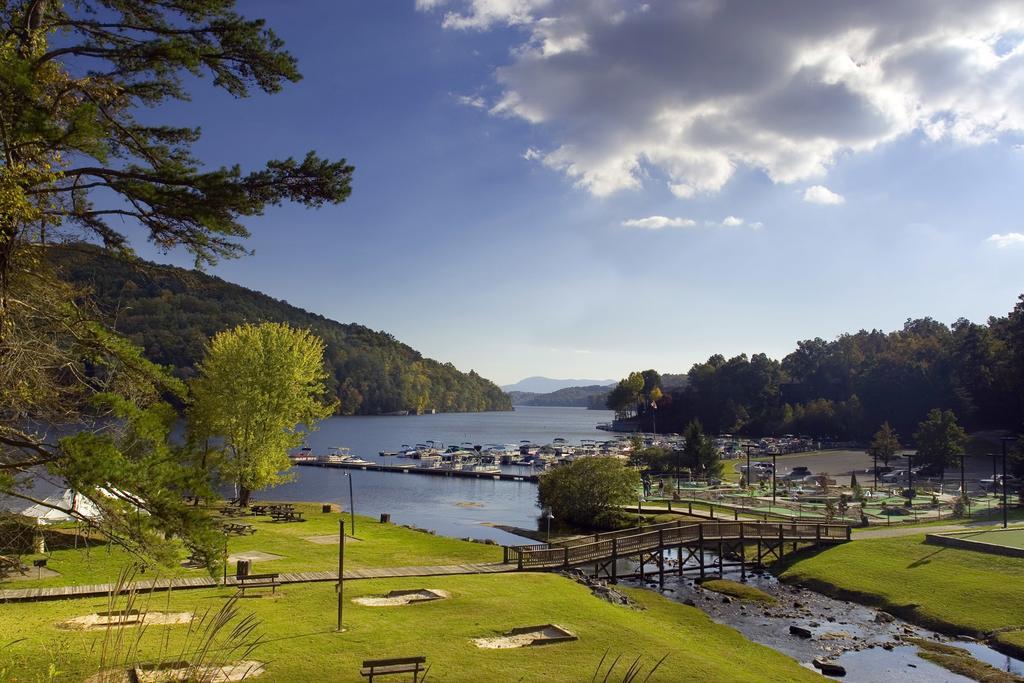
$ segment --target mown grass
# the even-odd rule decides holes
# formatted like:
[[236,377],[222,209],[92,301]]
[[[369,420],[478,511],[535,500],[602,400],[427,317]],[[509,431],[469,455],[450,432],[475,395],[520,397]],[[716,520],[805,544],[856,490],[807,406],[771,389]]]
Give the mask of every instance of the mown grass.
[[[345,584],[344,633],[334,633],[336,598],[333,585],[321,583],[283,586],[277,596],[243,599],[241,610],[259,617],[266,640],[253,657],[267,663],[266,681],[359,680],[358,670],[363,659],[427,655],[431,681],[589,681],[604,654],[630,662],[640,654],[648,669],[664,655],[669,655],[650,681],[812,681],[820,678],[787,657],[747,640],[731,628],[716,624],[700,611],[640,589],[621,589],[646,609],[639,610],[613,605],[592,596],[586,587],[552,574],[514,574],[352,581]],[[72,601],[8,604],[0,612],[0,632],[24,638],[0,650],[0,666],[13,673],[12,681],[44,680],[52,664],[60,673],[57,680],[78,680],[95,669],[102,632],[59,632],[54,622],[108,608],[106,599],[84,599]],[[514,627],[558,623],[580,637],[569,643],[511,650],[479,650],[470,639],[499,635]],[[364,607],[349,602],[352,597],[423,587],[444,589],[452,594],[452,599],[403,607]],[[180,611],[217,609],[230,593],[218,588],[153,596],[153,608]],[[143,635],[141,660],[153,655],[166,637],[168,650],[175,653],[186,626],[149,627]]]
[[700,582],[700,586],[705,589],[718,593],[734,597],[741,600],[769,604],[773,604],[778,601],[771,595],[755,587],[738,582],[725,579],[712,579]]
[[[272,561],[254,562],[253,573],[337,570],[338,543],[318,544],[305,539],[316,536],[339,535],[339,518],[345,518],[346,534],[351,534],[350,516],[322,512],[319,505],[298,503],[295,508],[304,512],[307,521],[287,523],[272,522],[268,516],[233,518],[224,521],[252,524],[257,530],[252,536],[227,536],[228,554],[257,550],[283,556]],[[502,561],[501,547],[464,541],[381,523],[374,519],[356,516],[356,538],[346,543],[346,568],[438,565]],[[118,547],[93,544],[88,551],[83,547],[59,549],[47,556],[47,566],[61,576],[35,580],[23,580],[1,584],[6,588],[113,583],[121,568],[136,560]],[[140,578],[208,575],[207,570],[184,567],[177,563],[169,567],[150,567]],[[44,555],[24,557],[26,562]],[[187,554],[183,549],[179,559],[184,560]]]
[[923,534],[908,537],[858,540],[812,554],[800,553],[787,558],[775,568],[783,580],[803,584],[810,588],[842,598],[880,607],[916,623],[941,631],[981,636],[995,630],[1024,626],[1024,559],[925,544]]

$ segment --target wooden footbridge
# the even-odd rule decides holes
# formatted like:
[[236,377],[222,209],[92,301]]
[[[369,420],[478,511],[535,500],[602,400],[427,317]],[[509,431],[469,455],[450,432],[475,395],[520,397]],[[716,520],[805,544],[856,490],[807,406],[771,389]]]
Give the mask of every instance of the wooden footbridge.
[[[580,568],[596,577],[608,577],[613,583],[627,575],[619,573],[618,564],[621,559],[639,563],[638,576],[643,580],[646,573],[656,573],[662,585],[666,571],[683,575],[685,571],[696,572],[703,579],[709,570],[723,575],[725,567],[739,567],[744,579],[748,565],[762,567],[766,559],[782,559],[788,545],[793,552],[800,547],[840,544],[850,540],[851,528],[847,525],[815,523],[743,521],[698,522],[679,521],[575,538],[560,543],[504,547],[504,563],[515,565],[518,570],[544,570]],[[651,564],[658,568],[647,572]]]

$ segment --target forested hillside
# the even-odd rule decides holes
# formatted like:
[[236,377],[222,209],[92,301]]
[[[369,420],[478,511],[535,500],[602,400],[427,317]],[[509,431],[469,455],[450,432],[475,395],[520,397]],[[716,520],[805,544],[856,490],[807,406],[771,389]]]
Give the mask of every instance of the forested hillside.
[[604,409],[610,387],[595,384],[590,386],[570,387],[547,393],[539,393],[516,391],[508,392],[513,404],[517,405],[532,406],[566,407],[579,407],[599,409]]
[[[908,438],[931,408],[951,409],[966,428],[1021,430],[1024,419],[1024,295],[1011,312],[979,324],[961,318],[950,326],[929,318],[908,320],[900,330],[889,332],[874,330],[842,335],[831,341],[818,338],[798,342],[795,350],[780,361],[761,354],[727,357],[716,355],[690,368],[684,388],[665,388],[666,398],[658,402],[657,426],[663,431],[680,431],[693,418],[700,419],[709,432],[760,435],[796,433],[825,437],[864,439],[886,420]],[[659,380],[647,370],[642,389],[631,390],[626,379],[611,393],[610,407],[625,411],[648,410],[643,397]]]
[[51,258],[64,278],[84,289],[111,325],[143,348],[151,361],[171,366],[180,377],[190,377],[210,335],[243,322],[274,321],[310,329],[325,341],[330,388],[339,397],[339,414],[378,414],[405,411],[478,411],[511,409],[510,399],[495,384],[473,372],[461,373],[450,363],[441,363],[425,357],[389,334],[355,324],[343,324],[204,273],[144,262],[132,263],[108,255],[86,244],[51,250]]

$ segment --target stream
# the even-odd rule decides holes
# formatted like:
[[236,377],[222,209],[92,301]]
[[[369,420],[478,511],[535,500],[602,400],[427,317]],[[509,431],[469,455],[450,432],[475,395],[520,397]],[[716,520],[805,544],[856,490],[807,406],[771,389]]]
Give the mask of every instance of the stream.
[[[1001,670],[1024,677],[1024,661],[1007,656],[983,644],[945,636],[911,624],[875,609],[835,599],[810,590],[784,584],[770,574],[753,574],[747,571],[746,583],[773,596],[778,603],[767,605],[731,598],[699,587],[692,578],[666,575],[664,595],[673,600],[697,606],[718,623],[733,627],[749,639],[789,656],[812,669],[815,657],[838,664],[846,669],[846,675],[836,679],[858,683],[874,683],[899,680],[903,683],[963,682],[971,680],[917,656],[918,647],[901,641],[906,637],[930,639],[967,650],[977,659]],[[790,626],[804,627],[813,635],[809,639],[790,634]],[[724,578],[739,581],[741,573],[737,570],[724,572]],[[649,580],[657,575],[652,573],[644,587],[658,591],[658,584]],[[628,585],[642,586],[638,580],[622,582]],[[717,578],[717,574],[709,574],[708,578]]]

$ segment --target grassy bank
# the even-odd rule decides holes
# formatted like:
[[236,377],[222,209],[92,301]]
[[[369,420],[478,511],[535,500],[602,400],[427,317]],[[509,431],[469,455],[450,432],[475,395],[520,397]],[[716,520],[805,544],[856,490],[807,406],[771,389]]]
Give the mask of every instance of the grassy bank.
[[[257,530],[253,535],[227,537],[228,554],[256,551],[278,555],[280,559],[254,562],[252,572],[292,572],[337,570],[338,542],[322,542],[337,539],[340,515],[336,512],[322,514],[320,504],[298,504],[295,509],[304,511],[307,522],[275,523],[268,516],[232,518],[225,521],[250,524]],[[502,561],[502,553],[499,547],[433,535],[357,516],[355,538],[346,543],[346,568],[440,565]],[[20,580],[2,584],[5,588],[113,583],[121,568],[133,562],[133,558],[119,548],[95,543],[87,550],[82,543],[79,548],[65,547],[53,550],[47,558],[47,567],[57,572],[59,576],[37,580]],[[206,570],[177,566],[150,568],[142,578],[176,576],[207,576]],[[351,534],[349,517],[345,514],[346,534]],[[30,565],[30,560],[45,556],[37,555],[23,558]],[[180,558],[183,562],[187,554],[183,549]],[[60,545],[73,545],[68,539]]]
[[[636,610],[613,605],[592,596],[587,588],[551,573],[354,581],[346,584],[345,633],[334,634],[335,592],[330,584],[291,585],[278,590],[278,596],[241,600],[241,612],[256,614],[266,641],[251,658],[269,663],[264,681],[357,680],[361,660],[369,658],[426,655],[431,666],[430,681],[518,680],[523,681],[589,681],[604,654],[624,658],[618,674],[639,655],[649,668],[666,653],[668,657],[650,681],[809,681],[821,679],[789,658],[748,641],[733,629],[715,624],[699,610],[678,604],[645,590],[623,589],[646,609]],[[72,601],[5,605],[0,612],[0,633],[19,634],[23,639],[0,650],[0,659],[17,682],[44,679],[51,665],[57,666],[60,680],[78,680],[96,666],[102,632],[61,631],[54,626],[56,621],[107,609],[106,599],[84,599]],[[576,642],[508,650],[479,650],[470,639],[500,635],[513,627],[557,623],[580,637]],[[366,607],[350,603],[352,597],[423,587],[449,590],[452,599],[401,607]],[[218,609],[229,593],[219,590],[194,590],[153,598],[155,609],[175,611]],[[151,659],[165,637],[169,652],[176,652],[187,626],[150,626],[143,634],[140,661]]]
[[833,596],[879,607],[920,625],[953,634],[960,633],[981,637],[994,631],[1005,630],[995,641],[1003,648],[1019,656],[1024,653],[1022,632],[1016,629],[1024,629],[1024,560],[925,544],[922,536],[861,540],[828,549],[816,554],[797,554],[788,558],[775,569],[784,581],[798,583]]

